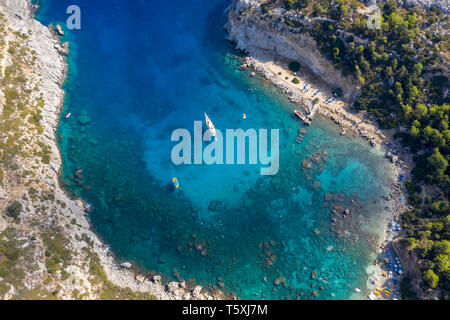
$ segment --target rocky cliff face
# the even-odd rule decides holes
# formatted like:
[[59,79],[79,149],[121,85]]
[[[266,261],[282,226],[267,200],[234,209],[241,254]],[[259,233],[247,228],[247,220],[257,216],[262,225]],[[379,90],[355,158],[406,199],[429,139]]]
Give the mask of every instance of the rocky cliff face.
[[158,275],[142,275],[132,272],[130,263],[119,265],[114,259],[109,249],[91,229],[83,200],[72,200],[59,185],[59,173],[61,165],[61,158],[56,142],[56,131],[64,93],[61,86],[65,78],[66,62],[59,38],[55,37],[55,32],[33,19],[33,8],[29,0],[2,0],[0,4],[0,299],[147,299],[151,298],[168,299],[203,299],[224,298],[220,292],[205,292],[201,286],[188,285],[183,281],[164,284]]
[[332,88],[340,87],[344,92],[344,97],[348,98],[356,95],[359,89],[356,81],[353,76],[345,77],[336,69],[332,63],[324,59],[317,47],[315,40],[306,32],[293,32],[284,23],[284,9],[280,8],[274,10],[266,14],[262,14],[261,4],[267,1],[261,0],[234,0],[228,11],[228,21],[226,27],[230,40],[236,44],[237,48],[245,52],[258,59],[275,59],[279,58],[298,61],[307,66],[318,76]]

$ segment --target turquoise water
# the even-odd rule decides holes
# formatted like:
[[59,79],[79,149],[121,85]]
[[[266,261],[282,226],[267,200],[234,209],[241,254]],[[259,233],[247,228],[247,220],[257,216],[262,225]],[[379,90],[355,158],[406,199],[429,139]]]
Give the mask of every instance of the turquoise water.
[[[238,71],[237,53],[226,39],[223,27],[226,21],[225,10],[229,2],[224,0],[194,1],[96,1],[78,0],[82,13],[82,30],[66,30],[66,40],[70,41],[69,72],[65,86],[66,94],[63,113],[72,112],[71,118],[60,122],[58,133],[63,162],[62,184],[74,195],[92,203],[95,209],[90,215],[94,229],[111,247],[119,261],[132,261],[146,271],[162,274],[166,280],[183,278],[209,288],[223,282],[225,291],[246,299],[349,299],[355,287],[364,288],[366,280],[365,268],[373,261],[376,240],[383,227],[384,220],[382,195],[386,194],[391,175],[389,163],[360,139],[340,136],[338,128],[329,121],[319,117],[307,129],[292,116],[293,104],[260,79],[250,77],[247,71]],[[218,129],[261,128],[280,130],[280,170],[276,176],[260,176],[259,165],[196,165],[174,166],[170,160],[170,152],[175,143],[170,141],[172,130],[185,127],[193,134],[194,121],[201,121],[206,111]],[[44,24],[66,21],[66,8],[74,1],[45,0],[37,18]],[[297,132],[303,128],[307,130],[302,143],[296,143]],[[171,188],[171,177],[178,177],[180,189]],[[341,213],[344,208],[351,208],[352,212],[345,220]],[[305,159],[313,165],[304,169]]]

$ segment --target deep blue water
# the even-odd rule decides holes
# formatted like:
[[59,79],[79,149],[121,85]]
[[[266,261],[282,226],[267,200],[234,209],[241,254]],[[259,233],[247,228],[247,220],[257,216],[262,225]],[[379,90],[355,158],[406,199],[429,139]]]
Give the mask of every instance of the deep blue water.
[[[365,288],[366,268],[374,258],[374,245],[384,223],[382,197],[390,180],[390,167],[380,154],[373,151],[359,138],[342,137],[334,124],[318,117],[307,131],[304,141],[299,144],[294,141],[303,125],[292,116],[293,104],[260,79],[250,77],[247,71],[238,71],[237,53],[226,39],[223,27],[226,21],[225,10],[230,1],[220,0],[128,1],[44,0],[37,16],[44,25],[65,22],[67,5],[78,4],[82,11],[81,30],[66,30],[65,40],[70,41],[69,72],[65,86],[66,96],[63,113],[72,112],[70,120],[61,119],[58,133],[63,162],[62,184],[73,194],[88,200],[96,208],[90,215],[94,229],[110,246],[120,261],[132,261],[147,271],[155,271],[169,280],[181,278],[209,287],[224,283],[226,292],[248,299],[348,299],[356,287]],[[260,176],[259,165],[206,165],[174,166],[170,159],[170,150],[176,144],[170,141],[172,130],[185,127],[193,134],[194,120],[202,121],[204,112],[208,113],[217,128],[263,128],[280,130],[280,170],[276,176]],[[334,208],[339,212],[348,207],[352,208],[352,215],[337,226],[332,224]],[[173,176],[178,178],[181,188],[174,191],[170,183]],[[302,168],[304,159],[314,164],[311,169]],[[282,281],[277,286],[273,283],[276,278]]]

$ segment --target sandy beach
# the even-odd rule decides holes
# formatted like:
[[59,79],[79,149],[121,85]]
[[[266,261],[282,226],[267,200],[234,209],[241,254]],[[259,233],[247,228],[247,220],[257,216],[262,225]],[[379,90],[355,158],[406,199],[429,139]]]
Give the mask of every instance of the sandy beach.
[[[261,58],[249,57],[245,58],[241,68],[246,68],[251,67],[289,96],[291,101],[299,103],[304,110],[308,114],[312,111],[315,99],[317,102],[317,112],[331,119],[342,128],[342,134],[353,133],[359,135],[368,141],[373,147],[380,146],[387,138],[383,132],[377,126],[373,124],[374,120],[365,112],[357,114],[350,110],[349,102],[346,101],[333,95],[332,89],[313,75],[308,77],[308,71],[301,70],[295,73],[289,70],[287,61],[265,55]],[[298,83],[291,82],[294,78],[299,79]]]

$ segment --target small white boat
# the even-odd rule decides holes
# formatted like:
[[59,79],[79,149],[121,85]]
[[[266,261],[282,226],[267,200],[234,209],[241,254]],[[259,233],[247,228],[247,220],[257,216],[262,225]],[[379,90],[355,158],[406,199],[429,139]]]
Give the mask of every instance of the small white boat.
[[206,124],[208,128],[211,132],[213,136],[214,136],[216,140],[217,139],[217,135],[216,130],[212,122],[209,118],[205,112],[205,114]]
[[298,110],[294,110],[294,113],[303,121],[307,124],[309,125],[310,124],[310,120]]
[[68,119],[71,115],[71,113],[66,113],[65,118],[66,119]]

